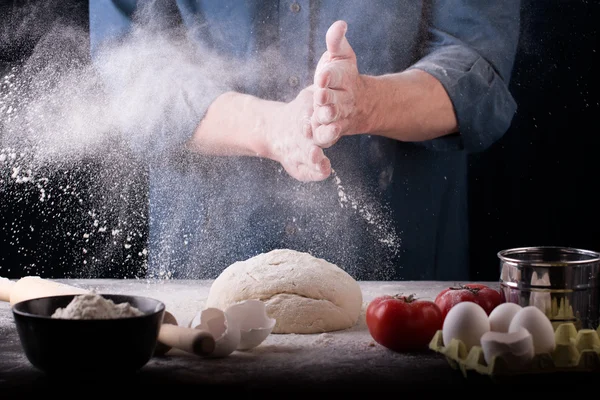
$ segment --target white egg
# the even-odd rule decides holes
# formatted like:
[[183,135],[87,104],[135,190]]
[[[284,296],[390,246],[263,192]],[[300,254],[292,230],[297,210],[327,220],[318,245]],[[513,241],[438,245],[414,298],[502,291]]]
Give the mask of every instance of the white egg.
[[490,331],[490,325],[487,314],[483,308],[477,304],[472,302],[460,302],[452,307],[449,311],[444,320],[442,330],[442,335],[445,346],[449,345],[452,339],[456,339],[462,341],[465,345],[468,352],[474,346],[480,345],[480,340],[483,334]]
[[489,316],[490,327],[491,331],[498,332],[508,332],[509,326],[515,314],[523,308],[519,305],[511,302],[508,302],[497,305],[492,311]]
[[526,306],[516,313],[511,322],[509,328],[509,332],[516,332],[521,328],[525,328],[531,334],[535,351],[535,354],[551,353],[556,347],[554,329],[550,320],[541,310],[534,306]]

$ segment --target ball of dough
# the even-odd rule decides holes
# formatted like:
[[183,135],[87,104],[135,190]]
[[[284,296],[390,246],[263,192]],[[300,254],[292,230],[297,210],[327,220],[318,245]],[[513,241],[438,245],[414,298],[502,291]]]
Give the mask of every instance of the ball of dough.
[[206,306],[224,310],[229,306],[238,302],[250,299],[257,299],[265,302],[267,314],[276,320],[272,333],[319,333],[347,329],[356,324],[362,308],[362,293],[358,282],[338,266],[323,259],[317,258],[307,253],[286,249],[276,249],[230,265],[219,275],[210,288]]

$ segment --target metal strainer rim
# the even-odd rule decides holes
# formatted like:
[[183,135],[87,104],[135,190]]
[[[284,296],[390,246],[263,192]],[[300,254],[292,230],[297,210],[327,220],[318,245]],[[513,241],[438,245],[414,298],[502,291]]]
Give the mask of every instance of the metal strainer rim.
[[[528,247],[523,247],[511,248],[502,250],[497,253],[498,258],[504,262],[520,265],[554,267],[562,267],[572,265],[579,265],[600,262],[600,253],[595,251],[566,246],[532,246]],[[562,251],[569,253],[584,255],[589,256],[589,259],[582,260],[560,261],[530,261],[509,257],[509,255],[526,253],[532,251],[549,250],[547,249]]]

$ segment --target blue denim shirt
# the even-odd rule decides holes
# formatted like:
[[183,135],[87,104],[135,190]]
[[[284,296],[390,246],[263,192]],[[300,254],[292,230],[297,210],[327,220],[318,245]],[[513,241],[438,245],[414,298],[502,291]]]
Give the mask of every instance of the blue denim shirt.
[[[329,25],[340,18],[348,22],[348,39],[357,55],[359,72],[376,76],[417,67],[437,77],[449,94],[458,119],[460,134],[418,143],[406,143],[372,135],[345,137],[327,151],[336,174],[323,182],[301,183],[290,178],[277,163],[250,157],[220,159],[212,165],[201,156],[192,154],[179,155],[176,161],[158,157],[183,144],[190,136],[217,92],[211,91],[205,102],[190,105],[190,118],[170,123],[166,114],[164,126],[153,133],[152,140],[130,143],[141,154],[149,155],[150,176],[149,275],[182,278],[213,278],[233,262],[276,248],[291,248],[333,261],[358,279],[393,280],[429,279],[440,280],[469,280],[468,250],[467,153],[485,150],[507,131],[517,107],[508,87],[519,34],[519,1],[435,0],[431,1],[363,0],[295,0],[273,1],[249,0],[177,0],[171,10],[194,41],[242,66],[259,58],[268,51],[275,51],[278,61],[266,73],[248,74],[234,89],[265,98],[288,101],[312,82],[315,66],[325,49],[325,35]],[[107,41],[129,35],[138,3],[134,0],[90,1],[90,30],[92,55]],[[218,85],[213,78],[199,74],[182,91]],[[341,207],[340,190],[347,195],[356,207]]]

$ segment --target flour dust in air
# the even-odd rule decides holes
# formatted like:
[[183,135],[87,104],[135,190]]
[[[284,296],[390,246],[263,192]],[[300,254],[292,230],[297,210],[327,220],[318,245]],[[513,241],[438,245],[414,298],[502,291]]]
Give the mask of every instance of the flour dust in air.
[[382,273],[382,279],[390,278],[396,275],[395,269],[400,268],[396,260],[401,251],[401,240],[400,233],[397,232],[393,224],[393,219],[390,215],[391,211],[383,206],[381,202],[366,199],[357,192],[353,194],[344,186],[338,172],[332,169],[333,180],[337,188],[339,206],[344,209],[350,209],[357,213],[369,226],[376,241],[386,248],[388,256],[384,258],[388,260]]
[[[287,176],[270,174],[272,165],[259,159],[269,173],[254,174],[246,159],[234,160],[193,155],[179,150],[211,102],[221,93],[247,85],[253,87],[287,80],[289,72],[277,51],[268,48],[253,61],[241,63],[205,44],[190,41],[189,32],[155,29],[147,24],[158,21],[160,16],[142,13],[130,33],[120,40],[91,49],[87,27],[67,24],[60,2],[36,2],[7,19],[8,25],[0,26],[0,44],[35,38],[30,55],[7,69],[0,65],[0,221],[0,241],[7,244],[0,259],[0,275],[17,277],[25,274],[75,278],[134,278],[151,276],[146,259],[165,266],[165,279],[175,270],[186,272],[188,278],[214,277],[231,262],[232,253],[244,255],[270,250],[259,246],[298,246],[300,250],[336,257],[331,261],[368,279],[381,280],[394,276],[401,243],[387,212],[377,199],[370,199],[334,173],[332,187],[329,181],[302,185],[290,183]],[[199,186],[168,181],[175,188],[168,193],[175,201],[166,205],[170,219],[151,248],[162,247],[153,253],[145,248],[149,238],[149,171],[153,165],[165,166],[168,161],[174,170],[203,178],[201,211],[211,214],[212,221],[189,220],[187,202],[197,194]],[[257,179],[274,178],[276,189],[266,196]],[[372,254],[364,254],[360,242],[374,246]],[[281,231],[282,240],[273,242],[270,234]],[[33,16],[46,18],[45,23],[26,19]],[[233,186],[224,171],[241,184]],[[261,217],[245,216],[249,210]],[[206,232],[196,231],[201,222]],[[177,249],[186,249],[177,259]],[[158,5],[166,2],[143,2]]]

